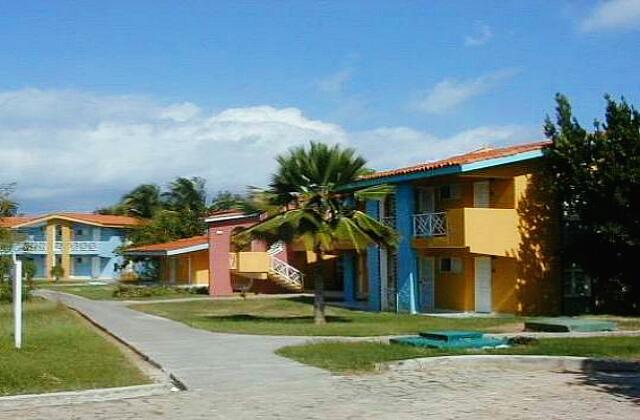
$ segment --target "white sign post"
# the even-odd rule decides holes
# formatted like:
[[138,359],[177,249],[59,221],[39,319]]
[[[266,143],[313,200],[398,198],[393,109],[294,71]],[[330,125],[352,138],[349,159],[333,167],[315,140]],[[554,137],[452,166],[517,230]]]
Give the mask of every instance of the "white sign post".
[[22,308],[23,304],[22,299],[22,261],[18,260],[15,254],[13,256],[14,268],[13,291],[14,326],[14,336],[15,348],[20,349],[22,345]]

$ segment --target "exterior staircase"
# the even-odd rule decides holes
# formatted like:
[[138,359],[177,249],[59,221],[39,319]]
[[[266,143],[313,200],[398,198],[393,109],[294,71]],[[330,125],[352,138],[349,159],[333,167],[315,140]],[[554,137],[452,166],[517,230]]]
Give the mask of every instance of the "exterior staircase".
[[278,285],[288,290],[300,292],[303,291],[304,284],[302,272],[284,261],[276,257],[276,255],[286,250],[283,242],[276,242],[271,246],[267,252],[270,258],[269,270],[267,274],[269,279]]

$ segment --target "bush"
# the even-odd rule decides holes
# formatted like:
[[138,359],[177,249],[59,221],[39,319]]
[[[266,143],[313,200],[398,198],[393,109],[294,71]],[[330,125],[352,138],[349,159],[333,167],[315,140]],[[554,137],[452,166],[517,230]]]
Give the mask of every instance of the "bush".
[[54,265],[50,270],[50,275],[56,280],[54,281],[59,281],[65,275],[65,271],[61,265]]
[[[12,281],[0,283],[0,303],[13,303],[13,286]],[[23,301],[30,300],[32,296],[33,286],[26,282],[23,286],[23,291],[22,295]]]
[[208,294],[208,287],[197,287],[181,288],[161,285],[147,286],[124,284],[118,284],[116,289],[113,293],[113,297],[124,298],[134,298],[157,297],[172,295],[182,294],[186,295],[191,294]]

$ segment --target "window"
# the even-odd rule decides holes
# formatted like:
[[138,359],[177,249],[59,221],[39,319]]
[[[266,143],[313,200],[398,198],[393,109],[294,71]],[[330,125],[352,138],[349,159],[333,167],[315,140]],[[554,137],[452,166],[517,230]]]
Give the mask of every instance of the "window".
[[76,257],[76,263],[79,264],[83,264],[84,262],[84,258],[82,257]]
[[439,199],[444,200],[456,199],[460,198],[460,188],[459,184],[451,184],[447,185],[443,185],[439,187]]
[[591,296],[591,281],[581,268],[574,264],[573,264],[563,272],[564,284],[564,293],[565,297],[587,297]]
[[83,229],[77,229],[75,234],[78,236],[83,236],[85,233]]
[[457,257],[440,257],[439,271],[443,273],[462,273],[462,260]]

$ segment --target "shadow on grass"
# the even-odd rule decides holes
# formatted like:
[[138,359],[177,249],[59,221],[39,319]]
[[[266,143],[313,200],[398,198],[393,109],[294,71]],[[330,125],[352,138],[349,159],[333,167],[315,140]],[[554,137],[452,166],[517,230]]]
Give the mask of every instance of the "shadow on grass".
[[[237,314],[233,315],[223,315],[219,316],[213,315],[204,316],[207,320],[223,322],[239,322],[262,323],[274,323],[297,324],[302,324],[313,323],[313,316],[300,316],[278,317],[258,316],[247,314]],[[326,316],[327,323],[350,323],[354,321],[346,317],[334,316]]]
[[620,362],[616,369],[610,369],[610,362],[601,362],[602,366],[598,366],[599,361],[592,361],[593,366],[585,366],[580,379],[583,385],[591,386],[596,388],[601,392],[605,392],[631,401],[640,406],[640,363],[624,362]]

